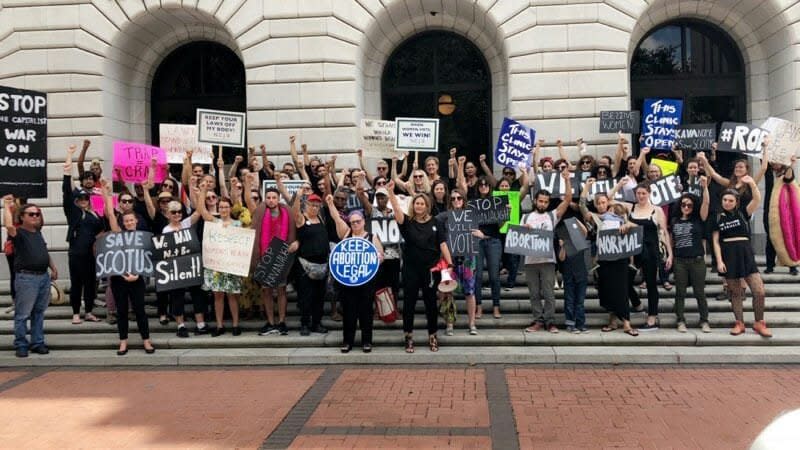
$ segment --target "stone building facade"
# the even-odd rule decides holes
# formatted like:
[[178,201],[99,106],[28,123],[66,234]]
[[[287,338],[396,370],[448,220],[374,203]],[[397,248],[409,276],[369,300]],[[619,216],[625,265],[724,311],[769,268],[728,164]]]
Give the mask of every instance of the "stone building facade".
[[64,249],[64,219],[59,207],[62,149],[87,137],[94,142],[90,155],[110,161],[112,142],[119,139],[147,142],[153,140],[153,84],[158,70],[176,50],[192,42],[207,41],[222,45],[236,55],[244,69],[243,103],[247,112],[249,144],[264,143],[279,162],[286,155],[289,134],[295,134],[316,154],[350,154],[357,145],[359,119],[385,117],[386,66],[397,49],[418,34],[443,31],[462,37],[480,51],[489,75],[488,142],[492,142],[505,115],[532,125],[549,143],[558,138],[571,142],[582,136],[589,144],[589,151],[599,154],[612,152],[615,136],[598,134],[599,111],[632,109],[631,61],[643,38],[664,25],[683,21],[717,30],[734,42],[741,63],[742,101],[738,108],[742,121],[757,122],[771,115],[800,122],[800,1],[781,0],[275,0],[0,0],[0,84],[49,92],[50,195],[46,202],[47,237],[53,248]]

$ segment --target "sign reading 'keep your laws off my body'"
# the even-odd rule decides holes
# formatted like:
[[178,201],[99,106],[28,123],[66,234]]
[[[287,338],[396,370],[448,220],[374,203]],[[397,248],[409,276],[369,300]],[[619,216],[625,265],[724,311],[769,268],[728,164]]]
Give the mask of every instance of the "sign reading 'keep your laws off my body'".
[[0,139],[0,195],[12,194],[24,198],[47,198],[47,95],[40,92],[16,89],[0,86]]
[[198,129],[198,136],[197,141],[200,143],[216,145],[222,145],[241,148],[245,146],[246,122],[246,114],[239,112],[222,111],[205,109],[197,109],[197,116],[196,121]]

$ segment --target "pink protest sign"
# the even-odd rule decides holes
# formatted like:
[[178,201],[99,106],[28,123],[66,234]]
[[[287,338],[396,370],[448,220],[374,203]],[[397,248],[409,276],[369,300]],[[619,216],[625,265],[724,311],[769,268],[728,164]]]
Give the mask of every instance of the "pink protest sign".
[[[102,217],[104,216],[104,212],[105,207],[102,195],[100,194],[90,194],[90,201],[92,209],[95,213]],[[118,205],[118,197],[114,196],[112,199],[112,204],[115,209]]]
[[155,175],[154,182],[159,183],[165,179],[168,173],[168,169],[165,152],[161,148],[139,143],[119,141],[114,142],[114,167],[113,180],[126,182],[139,183],[146,181],[150,166],[151,157],[157,157],[157,170]]

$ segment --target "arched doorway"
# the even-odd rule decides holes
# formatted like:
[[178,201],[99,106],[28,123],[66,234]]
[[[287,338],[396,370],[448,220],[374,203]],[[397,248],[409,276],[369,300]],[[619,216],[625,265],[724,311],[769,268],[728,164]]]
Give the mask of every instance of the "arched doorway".
[[[170,53],[159,66],[154,76],[151,91],[151,130],[152,142],[159,143],[159,123],[195,124],[196,119],[196,108],[202,108],[246,112],[245,70],[243,63],[235,53],[225,46],[214,42],[204,41],[195,41],[182,46]],[[225,160],[232,160],[235,156],[234,151],[225,151]],[[240,155],[242,150],[236,149]]]
[[[746,122],[746,98],[744,64],[740,50],[729,36],[716,26],[704,22],[692,20],[680,20],[667,23],[649,32],[640,42],[634,52],[631,64],[631,96],[633,109],[641,109],[644,99],[654,97],[684,99],[683,123],[717,123],[718,128],[723,121]],[[718,160],[724,170],[733,155],[719,153]]]
[[[491,75],[484,57],[479,49],[470,41],[454,33],[437,31],[419,34],[402,43],[391,55],[385,67],[382,78],[382,117],[386,120],[393,120],[397,117],[440,118],[439,156],[441,173],[447,175],[448,150],[453,147],[458,148],[460,154],[477,164],[480,153],[489,155],[492,146],[491,127]],[[421,160],[429,155],[420,154]],[[491,165],[492,158],[488,157],[487,162]]]

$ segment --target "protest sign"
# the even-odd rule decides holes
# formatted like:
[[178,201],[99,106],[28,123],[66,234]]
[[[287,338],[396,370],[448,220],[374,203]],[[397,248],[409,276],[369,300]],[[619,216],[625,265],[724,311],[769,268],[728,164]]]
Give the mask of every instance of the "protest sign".
[[495,151],[495,161],[503,166],[508,167],[518,168],[520,164],[525,164],[526,167],[530,167],[531,153],[532,146],[535,141],[535,131],[525,125],[505,117],[500,131]]
[[500,233],[505,234],[509,225],[518,225],[520,221],[520,191],[493,191],[493,196],[498,197],[507,197],[510,208],[509,211],[509,219],[500,227]]
[[193,227],[164,234],[151,238],[154,245],[154,254],[157,261],[155,265],[156,291],[160,292],[189,287],[197,286],[203,283],[202,258],[201,254],[202,246]]
[[600,133],[617,133],[619,132],[633,134],[640,134],[640,111],[600,111]]
[[[566,193],[566,183],[560,172],[553,170],[549,171],[537,171],[535,178],[535,190],[543,189],[548,191],[552,197],[563,198]],[[570,177],[573,178],[574,174],[570,172]],[[574,185],[573,187],[573,193],[574,191]]]
[[197,142],[198,134],[197,125],[173,124],[162,124],[159,124],[159,145],[165,152],[168,164],[182,164],[184,156],[187,151],[192,151],[192,163],[203,164],[211,164],[213,159],[212,146],[208,144],[201,144]]
[[402,239],[398,224],[394,218],[384,217],[373,217],[370,221],[370,230],[380,241],[384,245],[392,245],[401,243]]
[[651,196],[651,203],[655,206],[664,206],[675,202],[679,200],[682,194],[682,192],[678,189],[681,184],[680,178],[676,175],[671,175],[657,179],[650,184]]
[[724,122],[720,130],[717,151],[742,153],[754,157],[760,157],[762,153],[762,142],[764,138],[768,133],[767,131],[752,125],[744,123]]
[[362,119],[360,126],[360,147],[363,151],[364,156],[373,158],[390,159],[395,156],[401,157],[403,153],[399,153],[395,150],[396,132],[396,125],[394,121]]
[[654,150],[671,150],[676,136],[676,128],[681,125],[683,100],[665,99],[657,99],[649,98],[644,101],[642,123],[642,136],[644,137],[643,146],[649,147]]
[[235,112],[204,109],[197,109],[196,114],[197,133],[197,143],[216,145],[222,145],[241,148],[245,147],[246,123],[246,114],[241,112]]
[[[610,193],[617,182],[613,179],[604,179],[602,180],[597,180],[591,187],[589,192],[590,194],[590,199],[593,200],[596,194],[605,193]],[[633,190],[635,183],[630,187],[624,186],[616,192],[616,194],[613,200],[618,201],[623,201],[631,203],[635,202],[635,196]]]
[[644,232],[642,226],[636,226],[625,234],[621,234],[618,229],[600,230],[596,241],[597,247],[597,257],[598,261],[612,261],[640,254],[643,249],[643,244]]
[[251,258],[255,236],[255,230],[232,226],[225,227],[221,222],[205,222],[204,227],[202,244],[203,266],[208,269],[216,271],[245,277],[249,274]]
[[477,254],[477,245],[476,238],[472,235],[472,231],[477,228],[477,224],[474,220],[474,212],[469,208],[463,208],[465,209],[451,210],[447,212],[447,221],[448,233],[447,242],[451,255],[456,256],[469,256]]
[[24,198],[47,198],[47,110],[48,102],[46,93],[0,86],[0,127],[3,131],[0,135],[0,195],[12,194]]
[[[303,184],[309,183],[308,181],[302,180],[283,180],[283,184],[289,196],[293,198],[300,190]],[[266,197],[266,190],[269,188],[277,188],[277,184],[275,180],[263,180],[262,183],[261,193],[262,199]],[[279,198],[281,203],[286,203],[282,195]]]
[[583,233],[577,219],[573,217],[565,218],[563,222],[567,231],[570,245],[566,247],[568,257],[586,249],[589,248],[590,244]]
[[671,161],[659,158],[653,158],[650,162],[651,165],[657,165],[661,170],[661,175],[664,176],[671,175],[677,172],[679,167],[678,163]]
[[165,152],[161,148],[139,143],[120,141],[116,141],[113,146],[114,152],[114,162],[113,181],[120,181],[134,183],[141,183],[147,180],[152,158],[157,158],[157,169],[153,182],[160,183],[167,177],[168,169]]
[[772,162],[787,165],[792,165],[791,157],[797,154],[800,149],[800,127],[793,123],[779,118],[770,117],[764,123],[761,128],[769,132],[769,137],[767,149],[768,162]]
[[683,150],[704,151],[711,150],[713,144],[716,140],[716,125],[712,123],[702,124],[684,125],[677,128],[676,133],[675,143],[678,148]]
[[690,194],[702,199],[703,193],[703,189],[700,183],[700,179],[696,177],[689,177],[685,182],[683,186],[683,192]]
[[353,287],[366,284],[377,274],[380,263],[378,251],[372,242],[362,238],[352,237],[340,241],[331,252],[329,260],[329,266],[332,277],[344,286]]
[[477,198],[468,201],[468,207],[472,209],[474,221],[479,225],[490,224],[501,224],[509,220],[510,211],[509,210],[509,198],[506,196],[500,197]]
[[[105,210],[105,203],[102,195],[98,194],[90,194],[90,202],[92,210],[98,215],[104,218]],[[112,196],[112,204],[114,209],[116,209],[118,205],[118,196]]]
[[109,232],[97,238],[95,243],[96,257],[96,277],[101,279],[116,275],[133,274],[152,278],[154,271],[153,256],[154,248],[152,238],[152,233],[141,231]]
[[253,279],[263,287],[277,287],[282,284],[284,284],[297,254],[288,252],[289,244],[275,236],[271,241],[269,246],[259,260],[255,268],[253,275]]
[[504,252],[509,254],[513,254],[527,256],[539,260],[547,260],[552,258],[554,250],[553,241],[553,230],[532,229],[522,226],[513,225],[509,227],[506,237]]
[[396,118],[395,121],[396,132],[395,149],[400,151],[438,152],[439,130],[439,119],[409,118]]

